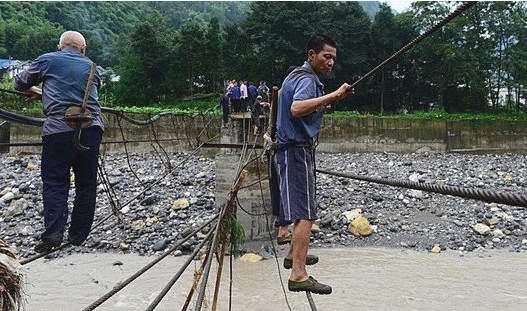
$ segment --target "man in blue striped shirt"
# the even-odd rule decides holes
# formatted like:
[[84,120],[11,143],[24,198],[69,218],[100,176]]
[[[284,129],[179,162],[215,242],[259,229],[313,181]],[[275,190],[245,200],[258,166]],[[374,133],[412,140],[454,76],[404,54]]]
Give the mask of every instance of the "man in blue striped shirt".
[[322,121],[322,116],[325,110],[333,101],[351,96],[354,92],[353,88],[344,82],[336,91],[324,95],[324,87],[319,78],[330,74],[336,59],[336,43],[330,38],[324,35],[319,34],[311,37],[306,45],[307,59],[304,65],[293,70],[285,79],[280,90],[278,103],[277,128],[278,146],[275,156],[276,164],[278,168],[280,184],[281,217],[286,221],[294,222],[292,243],[284,261],[284,267],[293,267],[288,283],[289,291],[307,291],[319,294],[329,294],[333,291],[330,286],[318,282],[306,272],[305,264],[315,264],[318,260],[309,262],[307,256],[312,225],[317,218],[317,212],[315,200],[315,157],[313,139],[319,133]]

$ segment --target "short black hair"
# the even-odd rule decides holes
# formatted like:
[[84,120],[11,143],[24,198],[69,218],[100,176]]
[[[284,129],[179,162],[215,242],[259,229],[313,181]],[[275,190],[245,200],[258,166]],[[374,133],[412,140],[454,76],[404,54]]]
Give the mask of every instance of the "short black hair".
[[314,50],[314,52],[318,54],[323,48],[326,44],[334,48],[337,48],[336,42],[331,38],[323,34],[316,34],[312,36],[311,36],[306,45],[306,56],[309,52],[309,50]]

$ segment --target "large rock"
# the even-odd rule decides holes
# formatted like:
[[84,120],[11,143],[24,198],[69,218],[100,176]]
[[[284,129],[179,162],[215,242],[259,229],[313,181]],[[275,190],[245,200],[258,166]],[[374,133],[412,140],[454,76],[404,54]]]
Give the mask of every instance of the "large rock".
[[311,229],[311,233],[316,234],[320,232],[320,227],[315,223],[314,222]]
[[190,205],[189,201],[185,198],[180,198],[173,203],[172,208],[173,210],[177,210],[184,209],[188,208]]
[[368,220],[364,217],[360,216],[353,220],[348,227],[348,231],[352,234],[356,236],[368,236],[372,234],[373,233],[373,229],[370,224]]
[[21,199],[14,201],[12,201],[8,208],[4,211],[3,215],[6,217],[11,216],[15,216],[23,214],[26,209],[29,205],[28,201],[26,199],[22,198]]
[[482,235],[487,235],[491,232],[491,228],[488,226],[484,224],[480,223],[477,224],[472,227],[472,228],[474,231]]
[[252,253],[247,253],[240,257],[241,262],[242,261],[247,262],[252,262],[252,263],[261,261],[262,259],[263,261],[263,257],[260,255]]

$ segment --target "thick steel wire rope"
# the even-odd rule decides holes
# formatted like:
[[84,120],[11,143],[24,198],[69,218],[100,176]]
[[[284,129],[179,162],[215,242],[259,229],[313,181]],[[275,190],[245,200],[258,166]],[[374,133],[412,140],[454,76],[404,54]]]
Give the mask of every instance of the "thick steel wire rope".
[[317,169],[316,172],[329,175],[354,179],[388,185],[411,189],[422,190],[437,193],[473,199],[479,200],[490,203],[497,203],[515,206],[527,207],[527,195],[508,193],[482,189],[475,189],[452,186],[445,186],[429,183],[422,183],[390,178],[370,177],[352,173],[344,173]]
[[[197,271],[194,272],[194,277],[192,285],[190,290],[182,307],[181,311],[186,311],[188,308],[191,302],[193,296],[197,289],[197,285],[202,277],[202,273],[205,267],[206,263],[206,257],[202,262],[200,266]],[[205,255],[208,256],[208,253]]]
[[102,165],[98,165],[99,177],[104,188],[113,213],[117,218],[119,223],[122,222],[122,213],[120,212],[122,208],[119,199],[110,183],[105,167],[104,162],[105,164],[104,156],[98,155]]
[[[165,157],[166,161],[162,161],[162,163],[165,163],[165,168],[166,166],[167,170],[170,170],[171,168],[170,158],[166,151],[160,143],[157,136],[157,133],[154,123],[150,124],[151,133],[154,139],[154,141],[161,150],[163,154]],[[157,151],[159,155],[159,153],[156,148],[156,152]]]
[[[138,120],[130,117],[123,111],[116,110],[111,108],[101,107],[101,112],[115,115],[118,117],[123,119],[132,124],[140,126],[146,126],[154,123],[161,119],[161,117],[166,116],[180,116],[184,117],[188,114],[182,113],[175,113],[167,111],[159,113],[151,117],[146,120]],[[41,126],[44,124],[45,118],[39,118],[27,116],[12,112],[6,109],[0,108],[0,118],[5,120],[32,126]],[[2,89],[0,91],[21,96],[27,97],[27,94],[21,92]],[[198,115],[204,115],[210,111],[208,109],[202,113],[198,113]]]
[[206,236],[194,250],[189,256],[183,265],[178,271],[166,285],[163,289],[156,297],[148,307],[145,311],[153,311],[170,290],[180,277],[197,255],[200,250],[201,250],[207,241],[208,243],[212,236],[211,234],[215,229],[215,227],[219,225],[216,223],[214,227],[210,229]]
[[317,311],[317,309],[314,301],[312,297],[311,292],[307,291],[306,290],[306,294],[311,310],[312,311]]
[[[114,288],[84,309],[82,311],[91,311],[95,309],[118,292],[131,283],[140,276],[153,267],[162,260],[175,251],[180,248],[183,243],[187,241],[194,236],[204,228],[210,224],[217,219],[218,215],[214,215],[213,217],[203,224],[194,230],[193,232],[177,242],[174,246],[171,247],[161,255],[149,263],[127,279],[120,283],[114,286]],[[193,259],[193,256],[189,257]]]
[[[211,117],[208,122],[204,125],[204,127],[197,136],[196,139],[199,145],[200,140],[199,140],[204,131],[205,133],[206,131],[207,137],[209,137],[208,132],[208,128],[210,124],[215,118],[213,117]],[[209,112],[210,109],[206,109],[204,113],[201,114],[203,118],[205,117],[205,113]],[[210,141],[213,139],[209,139],[206,141]],[[220,134],[216,134],[215,137],[216,137]]]
[[375,73],[384,66],[392,61],[399,56],[408,51],[416,45],[428,37],[436,31],[447,24],[453,19],[465,11],[469,8],[477,4],[477,1],[467,1],[461,5],[437,24],[427,29],[424,33],[420,35],[404,46],[381,63],[375,67],[350,86],[354,87]]

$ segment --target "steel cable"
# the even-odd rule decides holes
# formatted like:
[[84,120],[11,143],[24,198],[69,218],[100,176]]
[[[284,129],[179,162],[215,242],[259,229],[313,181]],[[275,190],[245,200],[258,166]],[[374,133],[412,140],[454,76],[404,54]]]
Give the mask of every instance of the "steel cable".
[[[95,309],[118,292],[147,271],[169,255],[178,249],[183,243],[187,241],[200,231],[211,223],[216,219],[218,215],[214,215],[212,218],[196,229],[190,234],[184,238],[180,240],[173,246],[168,250],[145,266],[130,277],[124,281],[114,286],[114,288],[97,300],[84,309],[82,311],[91,311]],[[193,259],[193,256],[189,257]]]
[[389,63],[402,54],[406,52],[422,41],[428,37],[433,33],[448,23],[453,19],[465,11],[469,8],[476,5],[477,1],[468,1],[463,4],[446,17],[441,21],[424,32],[424,33],[413,40],[397,51],[384,61],[375,67],[350,86],[354,87],[375,73],[384,66]]
[[216,225],[207,232],[207,236],[203,240],[194,250],[189,256],[183,265],[174,276],[166,285],[163,289],[156,297],[154,300],[148,307],[145,311],[153,311],[161,301],[176,282],[192,261],[197,256],[198,252],[202,249],[206,242],[209,242],[212,236],[211,234],[215,229],[218,224],[217,222]]
[[527,207],[527,195],[519,194],[514,194],[482,189],[475,189],[452,186],[444,186],[436,184],[415,182],[390,178],[371,177],[350,173],[344,173],[317,169],[316,172],[334,176],[342,177],[377,183],[400,187],[410,189],[422,190],[437,193],[473,199],[484,201],[490,203],[497,203],[523,207]]

